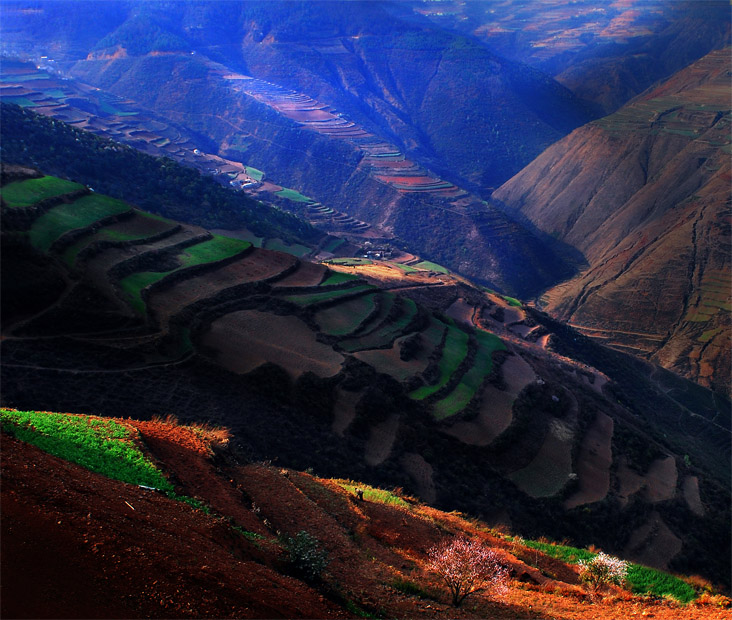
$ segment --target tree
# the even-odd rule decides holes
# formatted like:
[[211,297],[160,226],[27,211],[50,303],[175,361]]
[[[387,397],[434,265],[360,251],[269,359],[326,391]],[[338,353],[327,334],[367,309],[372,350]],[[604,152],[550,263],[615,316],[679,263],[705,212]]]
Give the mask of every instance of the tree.
[[477,542],[464,538],[448,540],[430,549],[428,555],[430,559],[429,568],[439,574],[450,590],[453,604],[458,607],[467,596],[474,592],[485,590],[492,590],[496,592],[504,591],[507,586],[508,571],[496,552]]
[[622,585],[626,578],[628,569],[628,563],[615,557],[614,557],[601,552],[590,561],[579,561],[580,579],[591,587],[595,594],[602,586],[612,584]]

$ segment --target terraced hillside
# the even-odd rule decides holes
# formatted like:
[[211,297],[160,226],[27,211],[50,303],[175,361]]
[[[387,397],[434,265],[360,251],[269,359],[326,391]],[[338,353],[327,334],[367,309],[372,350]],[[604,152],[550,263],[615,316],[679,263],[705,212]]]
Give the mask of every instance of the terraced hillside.
[[[708,392],[675,394],[685,383],[659,386],[635,372],[639,385],[607,384],[610,377],[591,365],[555,355],[546,346],[553,333],[516,300],[476,288],[432,264],[381,263],[364,259],[326,266],[159,217],[24,168],[5,168],[2,205],[3,403],[23,408],[72,409],[144,419],[175,409],[182,418],[226,422],[232,429],[238,454],[405,486],[437,505],[464,508],[498,522],[509,521],[526,533],[585,537],[664,566],[690,566],[725,577],[718,558],[701,552],[711,537],[724,542],[726,524],[723,457],[729,447],[719,440],[729,432],[723,403],[708,402]],[[655,410],[674,412],[679,426],[670,429],[642,407],[651,399]],[[652,483],[636,485],[637,479],[662,480],[656,492]],[[56,188],[54,197],[38,191],[40,185]],[[466,493],[466,488],[483,488],[484,494]],[[604,445],[601,460],[591,448]],[[645,390],[644,401],[631,400]]]
[[548,311],[602,341],[654,361],[726,395],[730,387],[730,237],[729,216],[730,149],[729,48],[712,53],[646,93],[612,115],[585,126],[551,148],[495,193],[495,197],[528,216],[538,227],[581,250],[590,264],[581,275],[550,290],[541,302]]
[[[2,428],[2,613],[4,617],[102,617],[255,618],[290,617],[344,618],[371,615],[396,618],[510,618],[536,616],[609,619],[641,613],[662,619],[719,620],[728,616],[730,600],[701,578],[678,577],[637,564],[629,564],[627,584],[603,586],[597,595],[580,582],[578,560],[593,559],[597,551],[523,539],[456,512],[441,512],[397,490],[377,488],[349,479],[322,477],[287,468],[238,459],[228,429],[201,425],[183,425],[171,417],[149,421],[6,409],[0,409]],[[429,562],[429,550],[439,543],[463,538],[493,551],[507,571],[502,587],[473,593],[460,607],[451,606],[449,593]]]

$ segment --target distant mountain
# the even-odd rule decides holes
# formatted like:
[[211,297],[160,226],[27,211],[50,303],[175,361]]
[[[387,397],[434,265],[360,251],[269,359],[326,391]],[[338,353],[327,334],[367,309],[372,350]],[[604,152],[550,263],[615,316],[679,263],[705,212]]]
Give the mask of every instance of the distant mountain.
[[590,335],[651,360],[726,394],[730,386],[730,216],[729,49],[714,52],[640,96],[614,114],[573,132],[496,191],[494,197],[529,218],[538,228],[582,251],[590,267],[576,278],[549,291],[542,301],[547,310]]
[[252,460],[276,459],[282,465],[408,488],[435,505],[465,510],[532,536],[547,535],[600,545],[647,563],[698,572],[726,582],[726,556],[716,551],[728,543],[729,405],[708,391],[662,370],[598,348],[575,333],[511,299],[472,286],[432,264],[347,259],[328,265],[309,263],[291,254],[255,247],[256,241],[211,234],[202,228],[149,214],[77,183],[4,162],[2,197],[3,404],[25,409],[70,410],[141,419],[172,412],[182,419],[214,422],[231,428],[239,456]]
[[579,97],[609,114],[660,79],[664,79],[715,49],[723,48],[730,43],[729,4],[723,1],[635,0],[619,3],[611,3],[595,0],[576,0],[570,3],[539,0],[531,2],[473,2],[418,0],[413,3],[414,10],[442,27],[468,35],[484,42],[498,54],[529,65],[553,77]]

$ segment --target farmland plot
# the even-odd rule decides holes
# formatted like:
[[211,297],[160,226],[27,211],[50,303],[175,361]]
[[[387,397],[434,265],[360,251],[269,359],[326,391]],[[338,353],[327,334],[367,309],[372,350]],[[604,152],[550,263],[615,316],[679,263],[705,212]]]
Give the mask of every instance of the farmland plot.
[[372,294],[345,301],[344,303],[323,310],[317,313],[314,317],[321,331],[327,334],[337,336],[341,336],[349,334],[356,330],[362,322],[368,318],[375,308],[375,294]]
[[29,238],[32,245],[40,251],[47,252],[55,241],[69,231],[86,228],[106,217],[117,215],[130,211],[130,206],[121,201],[104,196],[94,194],[80,198],[72,203],[56,206],[35,221],[29,232]]
[[49,198],[61,196],[73,192],[85,189],[81,184],[50,176],[13,182],[6,185],[0,191],[0,195],[5,203],[11,207],[27,207]]
[[369,349],[374,349],[387,346],[392,343],[395,339],[401,335],[417,314],[417,306],[411,299],[405,298],[400,298],[401,310],[399,317],[395,320],[390,322],[368,334],[357,338],[341,342],[340,345],[346,351],[352,352]]
[[433,385],[428,385],[422,386],[409,394],[410,397],[415,400],[423,400],[438,391],[448,383],[452,375],[458,368],[467,354],[469,337],[467,333],[458,328],[453,325],[447,326],[447,333],[441,356],[439,363],[439,377],[437,382]]
[[209,332],[201,339],[204,345],[216,351],[215,360],[223,366],[236,373],[244,374],[267,362],[275,363],[295,378],[308,370],[323,378],[337,374],[340,370],[343,357],[329,346],[316,341],[316,334],[301,320],[294,316],[280,316],[253,310],[246,310],[229,314],[213,322]]

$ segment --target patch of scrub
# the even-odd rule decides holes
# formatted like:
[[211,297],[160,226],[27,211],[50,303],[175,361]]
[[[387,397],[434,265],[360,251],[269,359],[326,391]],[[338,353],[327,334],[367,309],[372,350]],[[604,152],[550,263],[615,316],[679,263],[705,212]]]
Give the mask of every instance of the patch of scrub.
[[338,373],[344,358],[330,347],[317,341],[316,334],[300,319],[294,316],[280,316],[254,310],[246,310],[229,314],[213,322],[209,331],[202,339],[203,345],[215,350],[216,361],[233,372],[244,374],[267,362],[271,362],[281,367],[292,376],[297,377],[308,369],[321,377],[329,377]]

